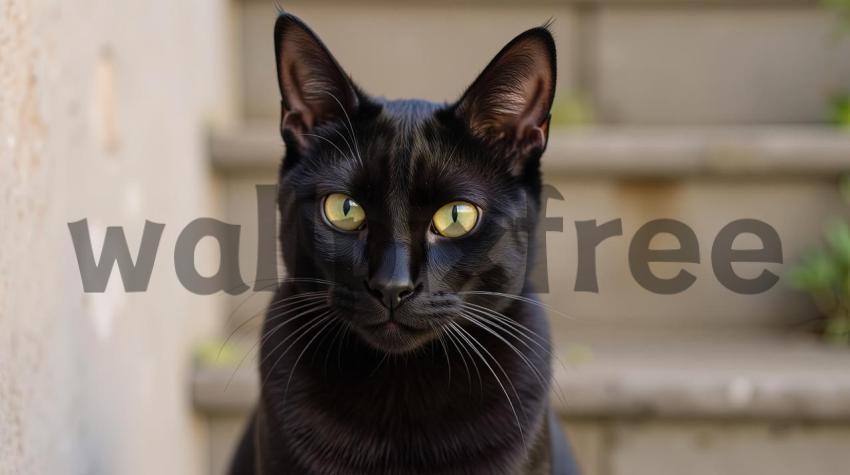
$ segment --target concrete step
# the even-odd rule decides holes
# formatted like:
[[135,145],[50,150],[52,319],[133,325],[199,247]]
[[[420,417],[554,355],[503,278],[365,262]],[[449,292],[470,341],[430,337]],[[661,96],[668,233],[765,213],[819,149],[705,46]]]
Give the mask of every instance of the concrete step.
[[[825,346],[815,339],[790,333],[648,327],[570,325],[555,332],[555,381],[552,399],[574,443],[580,461],[588,474],[683,473],[677,470],[657,471],[658,448],[675,440],[677,458],[687,465],[704,459],[709,465],[693,473],[750,474],[775,466],[777,457],[788,465],[769,473],[794,475],[801,453],[823,457],[820,474],[837,473],[836,447],[850,439],[850,350]],[[194,407],[208,419],[210,433],[212,473],[221,473],[256,401],[258,381],[255,362],[250,359],[238,369],[233,365],[198,365],[193,378]],[[736,446],[775,452],[773,457],[737,457]],[[710,469],[719,466],[726,467],[722,472]]]
[[[559,328],[553,336],[555,349],[553,403],[563,417],[638,417],[779,420],[850,422],[850,349],[821,344],[815,337],[791,333],[694,328],[606,325],[575,325]],[[198,411],[221,416],[247,414],[256,404],[258,383],[256,361],[252,354],[243,364],[198,364],[193,381],[193,400]],[[251,349],[245,346],[236,351],[241,356]]]
[[[839,36],[836,15],[816,0],[579,0],[488,3],[486,10],[475,0],[448,3],[416,1],[398,4],[381,1],[353,4],[341,2],[293,0],[285,8],[303,18],[320,35],[343,66],[365,90],[388,98],[419,97],[439,101],[454,100],[504,44],[521,31],[554,20],[551,27],[559,50],[559,86],[555,122],[570,120],[559,112],[578,102],[597,123],[682,124],[807,123],[828,121],[831,97],[850,92],[850,36]],[[235,47],[242,65],[242,92],[245,114],[249,118],[277,118],[279,101],[270,39],[276,12],[269,2],[245,1],[241,2],[241,34]]]

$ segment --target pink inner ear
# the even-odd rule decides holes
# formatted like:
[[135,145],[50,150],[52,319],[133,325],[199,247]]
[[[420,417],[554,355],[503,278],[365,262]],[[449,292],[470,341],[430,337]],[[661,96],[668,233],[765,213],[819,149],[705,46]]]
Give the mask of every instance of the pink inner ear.
[[536,148],[545,147],[548,131],[548,119],[553,95],[554,65],[550,47],[540,32],[526,32],[511,43],[497,56],[473,84],[459,105],[459,112],[466,120],[472,133],[489,142],[499,144],[503,150],[526,155]]
[[[305,134],[322,123],[340,118],[355,111],[359,102],[354,86],[318,38],[304,26],[296,23],[290,23],[284,26],[280,38],[278,61],[279,80],[284,101],[284,109],[281,124],[282,128],[291,130],[297,134]],[[304,141],[303,136],[299,136],[299,141]]]
[[536,80],[529,80],[524,83],[525,93],[523,96],[527,102],[523,105],[523,109],[518,115],[514,127],[517,129],[517,138],[525,138],[527,129],[537,129],[544,134],[544,145],[545,143],[545,134],[540,127],[544,122],[548,122],[548,109],[550,102],[545,96],[550,88],[543,77],[537,77]]
[[284,119],[284,126],[288,122],[293,126],[300,126],[303,131],[312,127],[314,122],[312,110],[307,103],[302,95],[301,79],[295,65],[284,55],[284,60],[281,66],[285,73],[282,72],[282,83],[284,87],[284,95],[287,106]]
[[296,141],[298,142],[301,147],[306,146],[309,141],[307,136],[303,135],[310,130],[310,125],[304,121],[304,117],[299,111],[289,111],[284,113],[281,123],[281,128],[292,132]]

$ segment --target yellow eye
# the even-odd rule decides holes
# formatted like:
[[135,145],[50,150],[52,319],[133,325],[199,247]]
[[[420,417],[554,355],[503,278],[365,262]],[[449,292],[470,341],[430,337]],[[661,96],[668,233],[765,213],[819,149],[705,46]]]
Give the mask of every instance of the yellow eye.
[[323,208],[326,219],[330,224],[338,229],[345,231],[354,231],[360,228],[365,220],[365,212],[361,206],[350,197],[346,195],[338,193],[332,193],[325,198]]
[[434,227],[439,234],[445,237],[452,238],[460,237],[470,232],[475,226],[478,220],[479,215],[478,208],[474,205],[470,203],[461,201],[456,201],[447,204],[438,209],[432,218]]

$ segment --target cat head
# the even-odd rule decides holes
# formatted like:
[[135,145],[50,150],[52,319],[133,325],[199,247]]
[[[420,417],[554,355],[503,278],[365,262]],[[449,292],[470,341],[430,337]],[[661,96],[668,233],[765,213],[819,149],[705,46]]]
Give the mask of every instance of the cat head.
[[[381,351],[399,353],[415,350],[456,325],[464,325],[484,311],[474,306],[484,292],[519,294],[526,286],[541,186],[540,159],[546,147],[556,79],[555,43],[545,26],[528,30],[506,44],[454,104],[438,104],[417,100],[385,100],[369,96],[353,83],[315,33],[296,17],[283,13],[277,20],[274,34],[278,80],[282,98],[281,132],[287,149],[280,171],[281,244],[289,278],[328,283],[328,303],[333,317],[348,322],[365,343]],[[511,301],[498,298],[488,303],[489,308],[502,308]]]

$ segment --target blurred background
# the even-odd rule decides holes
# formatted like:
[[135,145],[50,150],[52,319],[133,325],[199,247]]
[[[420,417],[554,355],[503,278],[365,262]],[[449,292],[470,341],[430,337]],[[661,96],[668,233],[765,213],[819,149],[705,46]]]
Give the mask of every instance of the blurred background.
[[[850,4],[845,0],[670,0],[387,1],[290,0],[284,6],[311,25],[358,84],[375,95],[453,101],[499,49],[517,33],[550,20],[559,50],[559,81],[549,149],[543,161],[546,179],[564,198],[548,200],[547,216],[563,219],[563,232],[547,232],[549,292],[541,298],[567,316],[552,314],[558,356],[555,403],[586,475],[661,474],[846,474],[850,430],[850,188],[841,177],[850,170]],[[257,261],[257,185],[272,184],[283,149],[277,130],[279,107],[272,43],[274,3],[260,0],[0,0],[0,474],[221,474],[255,398],[257,384],[252,350],[268,291],[200,296],[183,289],[174,273],[173,252],[178,233],[193,219],[207,216],[241,226],[240,262],[243,279],[252,282]],[[166,224],[147,292],[125,292],[115,270],[105,293],[84,293],[67,223],[86,218],[97,257],[108,226],[122,226],[134,257],[146,219]],[[684,267],[697,281],[678,295],[657,295],[639,286],[628,268],[628,247],[637,229],[660,217],[680,220],[696,231],[701,262],[651,264],[658,277],[671,277]],[[782,278],[767,292],[745,296],[724,288],[712,271],[711,249],[719,230],[741,218],[759,219],[775,227],[783,246],[782,264],[735,263],[737,274],[752,278],[766,269]],[[622,219],[623,234],[597,247],[598,293],[576,291],[576,221]],[[207,276],[219,267],[216,241],[205,239],[196,248],[196,267]],[[741,235],[734,248],[755,250],[762,245],[753,235]],[[659,249],[679,247],[669,234],[651,241]]]

